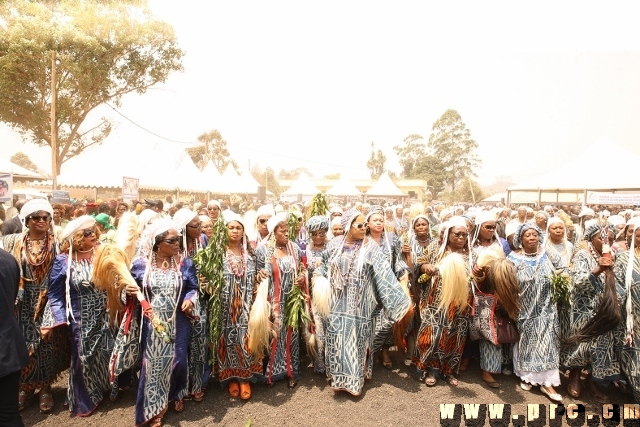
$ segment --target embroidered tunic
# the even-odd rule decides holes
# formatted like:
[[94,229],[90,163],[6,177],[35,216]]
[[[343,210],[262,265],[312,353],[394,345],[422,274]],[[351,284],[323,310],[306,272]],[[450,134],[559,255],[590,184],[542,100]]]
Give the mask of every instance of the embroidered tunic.
[[26,238],[28,229],[22,233],[9,235],[2,237],[2,247],[16,257],[20,265],[22,288],[19,293],[16,313],[30,356],[30,364],[21,370],[20,389],[26,391],[33,391],[47,386],[57,379],[61,372],[69,368],[70,351],[69,342],[69,328],[65,326],[53,330],[48,341],[41,340],[41,329],[43,322],[50,325],[51,313],[47,296],[50,279],[50,271],[57,253],[57,246],[53,241],[53,236],[49,233],[49,253],[40,265],[33,265],[29,262],[26,253],[27,249]]
[[351,248],[342,248],[342,239],[333,239],[329,245],[323,267],[316,269],[316,275],[321,274],[330,280],[332,293],[329,303],[329,312],[326,323],[325,365],[333,388],[347,391],[354,395],[360,395],[365,379],[371,378],[373,361],[373,316],[379,299],[390,319],[396,321],[402,318],[409,308],[411,300],[402,289],[385,255],[377,244],[371,240],[367,239]]
[[284,317],[286,300],[295,282],[298,273],[301,260],[301,249],[295,244],[288,241],[287,246],[288,255],[278,258],[275,254],[274,248],[263,245],[257,248],[257,271],[266,269],[269,279],[269,291],[268,298],[272,306],[274,322],[277,327],[276,333],[277,337],[272,340],[266,370],[267,383],[271,384],[286,377],[300,379],[299,358],[299,333],[291,328],[286,326]]
[[[597,267],[597,260],[588,249],[580,249],[574,257],[571,272],[571,298],[572,304],[570,312],[570,335],[580,330],[584,325],[596,313],[604,288],[604,273],[596,277],[592,272]],[[623,339],[622,323],[616,329],[587,342],[580,343],[577,347],[563,350],[561,354],[561,366],[572,367],[586,367],[591,366],[593,377],[600,379],[615,379],[620,373],[620,365],[614,353],[614,344],[617,335],[618,340]]]
[[166,270],[152,267],[146,283],[143,283],[145,268],[148,261],[146,258],[137,258],[133,263],[131,272],[153,310],[154,316],[167,323],[168,329],[167,333],[172,341],[168,343],[153,329],[148,318],[144,316],[142,328],[142,362],[136,402],[135,421],[136,425],[142,425],[161,413],[167,407],[169,400],[182,400],[188,393],[188,370],[187,351],[191,328],[190,322],[180,308],[185,299],[194,301],[197,296],[198,286],[195,268],[190,258],[183,258],[178,272],[171,269]]
[[[633,318],[635,335],[634,333],[630,344],[626,344],[622,341],[617,343],[617,349],[622,346],[620,353],[620,366],[622,371],[628,380],[634,395],[635,403],[640,403],[640,334],[637,332],[640,328],[640,258],[637,251],[633,259],[632,276],[632,280],[630,292],[631,302],[631,313]],[[618,289],[622,291],[625,296],[625,301],[622,305],[623,311],[623,322],[626,322],[626,318],[627,314],[626,310],[627,302],[626,303],[628,289],[626,285],[626,270],[628,261],[631,254],[629,250],[618,254],[614,266],[614,271],[616,278]]]
[[[420,299],[420,312],[421,324],[417,335],[416,354],[413,360],[417,367],[419,372],[424,376],[429,368],[439,370],[442,375],[448,376],[457,371],[466,340],[470,320],[469,316],[470,310],[469,304],[463,311],[458,311],[456,307],[451,306],[446,309],[437,309],[442,289],[442,281],[440,276],[434,276],[427,283],[419,285]],[[427,264],[435,265],[438,263],[437,248],[427,254]],[[467,254],[463,254],[465,264],[467,276],[470,274]],[[471,296],[471,291],[469,287],[469,303]]]
[[247,256],[246,266],[243,272],[243,257],[227,252],[224,262],[224,284],[221,292],[222,314],[222,329],[217,348],[218,377],[220,382],[223,386],[232,380],[240,380],[254,383],[261,379],[263,370],[262,360],[256,360],[247,347],[248,339],[247,333],[250,309],[252,304],[256,271],[256,261],[254,256]]
[[514,347],[514,371],[521,379],[534,385],[556,386],[560,384],[559,376],[560,327],[556,303],[551,302],[552,290],[551,277],[558,269],[567,270],[561,259],[556,253],[547,253],[541,246],[536,256],[532,257],[511,251],[507,258],[515,267],[520,290],[519,294],[521,309],[518,316],[517,327],[520,335],[519,342]]
[[71,362],[67,392],[70,411],[82,416],[90,415],[102,400],[104,392],[110,390],[108,366],[118,328],[109,325],[109,319],[106,303],[106,293],[95,288],[94,284],[90,281],[93,267],[90,260],[72,260],[70,269],[69,288],[70,305],[73,318],[67,319],[66,306],[66,286],[68,254],[60,254],[54,262],[49,289],[49,303],[52,314],[52,324],[42,326],[52,328],[67,324],[68,319],[70,323],[72,340],[71,351]]

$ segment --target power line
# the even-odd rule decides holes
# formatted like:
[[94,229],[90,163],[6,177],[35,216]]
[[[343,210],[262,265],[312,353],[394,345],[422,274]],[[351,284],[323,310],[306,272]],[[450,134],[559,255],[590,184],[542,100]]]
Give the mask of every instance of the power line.
[[[105,104],[119,115],[140,129],[156,137],[172,143],[184,144],[188,144],[192,145],[197,144],[202,144],[202,142],[197,141],[193,142],[181,141],[171,139],[160,135],[144,127],[133,120],[126,116],[108,103]],[[336,165],[336,163],[318,161],[316,160],[310,160],[279,153],[278,157],[288,158],[294,160],[330,166],[338,166],[341,168],[345,168],[357,170],[368,170],[367,168],[361,167],[360,168],[352,166],[342,165]],[[267,154],[275,154],[265,150],[256,149],[255,147],[247,147],[233,143],[226,143],[231,146],[251,151]]]

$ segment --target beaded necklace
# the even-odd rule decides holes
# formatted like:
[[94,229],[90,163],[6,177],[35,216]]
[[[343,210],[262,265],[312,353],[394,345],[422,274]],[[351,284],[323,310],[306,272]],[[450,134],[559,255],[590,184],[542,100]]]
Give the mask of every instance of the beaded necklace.
[[245,274],[247,265],[244,248],[241,245],[241,253],[239,256],[235,255],[233,251],[229,248],[227,248],[226,254],[229,265],[232,272],[236,278],[240,278]]

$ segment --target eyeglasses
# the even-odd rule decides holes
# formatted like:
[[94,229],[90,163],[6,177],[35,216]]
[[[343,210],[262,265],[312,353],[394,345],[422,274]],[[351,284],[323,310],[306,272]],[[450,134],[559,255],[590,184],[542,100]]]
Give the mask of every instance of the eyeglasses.
[[494,225],[483,225],[482,227],[488,230],[492,231],[496,229],[496,226]]
[[312,232],[311,235],[313,237],[326,237],[326,232],[324,231],[315,231],[317,232]]
[[464,232],[453,232],[450,234],[458,238],[466,238],[468,235],[468,233]]
[[95,234],[96,232],[96,230],[92,228],[90,229],[86,229],[83,231],[83,235],[84,237],[88,237]]
[[162,242],[167,243],[165,244],[173,245],[177,243],[179,243],[180,240],[179,237],[173,237],[175,238],[171,238],[162,240]]
[[257,221],[261,224],[264,224],[269,220],[262,218]]
[[35,222],[37,222],[42,221],[47,222],[50,220],[50,216],[46,215],[42,216],[30,216],[29,218]]
[[367,222],[363,223],[352,224],[352,228],[353,227],[357,229],[361,229],[367,226]]
[[187,227],[191,228],[198,229],[202,227],[202,223],[199,223],[195,225],[187,225]]

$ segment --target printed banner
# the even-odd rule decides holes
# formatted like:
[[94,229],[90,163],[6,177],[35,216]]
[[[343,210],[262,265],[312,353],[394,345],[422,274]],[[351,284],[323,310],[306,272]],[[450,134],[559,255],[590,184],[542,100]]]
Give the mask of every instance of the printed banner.
[[126,201],[139,200],[139,179],[127,177],[123,177],[122,195],[124,200]]
[[640,193],[615,193],[593,192],[588,192],[587,197],[587,204],[617,205],[640,205]]
[[12,202],[13,186],[13,178],[11,173],[0,173],[0,202]]
[[69,204],[70,202],[70,195],[69,191],[58,190],[54,190],[51,192],[52,196],[51,203]]

